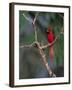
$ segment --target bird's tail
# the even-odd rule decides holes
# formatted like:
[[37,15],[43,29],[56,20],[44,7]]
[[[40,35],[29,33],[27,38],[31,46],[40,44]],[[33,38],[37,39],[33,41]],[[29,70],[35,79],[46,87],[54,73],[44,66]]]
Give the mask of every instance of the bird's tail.
[[49,48],[49,56],[50,60],[52,60],[53,62],[54,56],[54,51],[53,46],[52,44]]

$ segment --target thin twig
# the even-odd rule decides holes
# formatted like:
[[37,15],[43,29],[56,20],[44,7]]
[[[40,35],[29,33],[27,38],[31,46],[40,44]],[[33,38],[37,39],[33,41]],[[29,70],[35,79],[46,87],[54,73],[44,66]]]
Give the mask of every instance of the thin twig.
[[61,14],[58,14],[63,20],[64,18]]
[[33,23],[32,19],[29,18],[23,13],[24,18],[28,21],[32,23]]
[[37,16],[40,14],[38,13],[37,12],[33,21],[33,25],[35,33],[35,41],[37,41],[37,32],[35,24],[37,19]]
[[21,48],[29,48],[33,47],[34,44],[35,46],[35,42],[32,43],[28,45],[23,45],[19,47]]
[[29,18],[23,13],[24,18],[28,21],[32,23],[34,28],[35,34],[35,41],[37,41],[37,33],[35,24],[37,17],[39,13],[36,13],[35,17],[33,21]]
[[[56,36],[55,40],[51,43],[45,44],[47,45],[40,46],[41,49],[44,49],[54,44],[58,38],[61,34],[65,34],[63,32],[63,28],[62,28],[60,33]],[[20,46],[20,48],[31,47],[35,44],[36,44],[40,43],[38,41],[34,41],[34,42],[28,45],[24,45]]]
[[33,21],[33,24],[35,24],[37,17],[39,14],[39,12],[37,12]]
[[37,41],[37,34],[36,27],[34,27],[35,35],[35,41]]
[[51,43],[49,43],[43,46],[40,47],[43,49],[44,49],[54,44],[58,38],[61,34],[65,34],[63,32],[63,28],[62,28],[60,33],[56,36],[55,40]]
[[60,34],[64,34],[64,28],[62,27]]

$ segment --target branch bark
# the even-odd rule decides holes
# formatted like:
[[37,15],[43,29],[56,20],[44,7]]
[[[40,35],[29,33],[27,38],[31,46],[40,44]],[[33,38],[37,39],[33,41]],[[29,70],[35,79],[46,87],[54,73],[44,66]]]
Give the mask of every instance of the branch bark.
[[37,17],[39,13],[36,13],[35,17],[33,21],[33,26],[35,33],[35,41],[37,42],[38,41],[37,38],[37,32],[35,24],[36,22]]
[[31,23],[33,23],[32,19],[29,18],[23,13],[24,18]]
[[42,49],[44,49],[54,44],[60,35],[64,33],[63,32],[62,30],[56,37],[54,41],[52,43],[48,43],[47,45],[42,46]]
[[36,42],[34,42],[28,45],[23,45],[19,47],[21,48],[30,48],[34,46]]
[[45,54],[39,43],[37,43],[37,45],[39,53],[40,54],[45,67],[46,67],[47,70],[50,76],[55,77],[57,76],[52,72],[52,71],[49,66],[47,61],[46,58]]
[[41,55],[42,61],[48,72],[51,78],[52,75],[52,77],[56,77],[56,76],[52,71],[49,66],[48,62],[47,62],[45,54],[42,48],[39,43],[40,42],[33,42],[32,44],[28,45],[24,45],[19,48],[30,48],[34,46],[36,46],[38,50],[40,55]]

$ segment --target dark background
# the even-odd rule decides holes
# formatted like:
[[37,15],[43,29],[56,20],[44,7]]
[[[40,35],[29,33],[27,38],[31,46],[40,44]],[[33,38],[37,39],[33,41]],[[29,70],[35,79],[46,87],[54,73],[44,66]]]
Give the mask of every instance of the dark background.
[[[19,78],[22,79],[37,78],[42,78],[49,77],[48,73],[46,69],[41,61],[42,58],[41,57],[37,49],[38,48],[33,47],[31,48],[19,48]],[[62,27],[64,27],[64,14],[62,13],[45,12],[44,12],[39,12],[39,15],[37,16],[36,25],[38,37],[38,40],[41,44],[45,44],[49,43],[47,41],[46,32],[47,28],[49,25],[53,27],[53,31],[55,36],[56,37],[61,30]],[[49,64],[49,65],[51,68],[55,73],[57,77],[63,77],[64,75],[64,35],[62,34],[53,45],[54,49],[54,59],[52,63],[53,63],[51,66],[50,62],[51,64],[49,57],[48,52],[49,54],[49,48],[46,48],[44,51],[46,55],[47,61]],[[35,14],[38,12],[28,11],[19,11],[19,46],[26,44],[31,44],[34,40],[34,31],[32,23],[28,21],[23,17],[23,13],[31,20],[33,20],[35,16]]]

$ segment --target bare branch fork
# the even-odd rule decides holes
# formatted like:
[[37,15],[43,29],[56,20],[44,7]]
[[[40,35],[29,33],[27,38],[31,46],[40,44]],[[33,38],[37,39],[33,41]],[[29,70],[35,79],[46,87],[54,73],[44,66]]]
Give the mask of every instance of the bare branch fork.
[[55,77],[57,76],[52,72],[52,70],[50,68],[46,58],[45,54],[43,50],[44,49],[50,46],[55,43],[58,38],[60,35],[61,34],[63,34],[62,29],[61,31],[56,37],[54,41],[51,43],[46,44],[48,45],[43,45],[41,46],[39,41],[38,43],[37,33],[36,26],[35,25],[37,17],[39,14],[40,13],[36,13],[35,18],[34,17],[33,22],[30,18],[26,17],[27,16],[23,13],[24,18],[28,21],[33,24],[33,26],[35,33],[35,41],[32,43],[28,45],[24,45],[19,47],[22,48],[30,48],[36,46],[39,52],[39,54],[40,54],[45,67],[46,67],[47,70],[50,76]]

